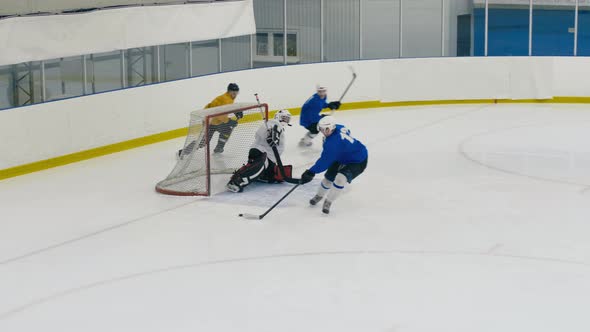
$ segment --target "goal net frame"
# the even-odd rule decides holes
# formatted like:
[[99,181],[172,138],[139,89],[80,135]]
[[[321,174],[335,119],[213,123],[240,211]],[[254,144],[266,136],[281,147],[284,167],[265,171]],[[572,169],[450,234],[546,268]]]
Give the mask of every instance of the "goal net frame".
[[[204,140],[205,158],[205,172],[202,174],[195,174],[193,180],[201,176],[205,178],[205,191],[185,191],[166,189],[163,183],[169,179],[179,165],[180,161],[176,163],[172,172],[168,175],[166,179],[159,182],[155,187],[156,192],[166,195],[179,196],[211,196],[211,184],[211,152],[212,154],[211,142],[214,140],[212,135],[209,135],[211,128],[211,122],[212,118],[223,116],[228,116],[239,112],[256,111],[251,113],[240,120],[238,126],[249,123],[261,121],[261,124],[268,121],[269,111],[268,104],[264,103],[260,104],[254,103],[236,103],[192,112],[191,113],[191,121],[189,125],[186,139],[183,146],[183,150],[194,140],[190,134],[192,126],[198,126],[198,123],[193,122],[193,118],[203,118],[201,125],[205,127],[200,130],[197,140]],[[248,150],[242,151],[244,160],[247,158]],[[251,142],[246,149],[249,149],[255,138],[252,132]],[[223,171],[215,174],[231,174],[228,169],[227,173]],[[234,134],[229,137],[235,139]]]

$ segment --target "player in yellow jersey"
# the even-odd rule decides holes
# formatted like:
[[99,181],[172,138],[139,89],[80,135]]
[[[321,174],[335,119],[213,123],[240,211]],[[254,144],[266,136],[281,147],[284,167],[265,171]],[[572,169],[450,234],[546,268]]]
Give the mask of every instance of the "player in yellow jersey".
[[[222,153],[225,145],[231,135],[232,131],[238,124],[238,120],[243,117],[243,112],[235,112],[236,119],[231,118],[226,115],[220,115],[211,119],[209,135],[209,141],[215,132],[219,132],[219,136],[217,144],[214,150],[215,153]],[[211,102],[204,108],[209,108],[232,104],[239,93],[239,86],[235,83],[230,83],[227,88],[227,92],[217,97]]]
[[[238,124],[238,120],[243,117],[243,112],[236,112],[234,114],[236,118],[231,118],[226,115],[217,116],[212,118],[209,128],[208,141],[210,141],[214,134],[218,131],[219,135],[216,147],[214,149],[214,153],[221,153],[224,151],[224,147],[230,137],[233,130]],[[225,105],[233,104],[239,92],[239,86],[235,83],[229,83],[226,93],[218,96],[215,99],[205,106],[206,109]],[[184,148],[178,151],[178,158],[182,159],[191,153],[195,147],[197,141],[193,141]],[[198,147],[201,148],[205,145],[205,140],[203,138]]]

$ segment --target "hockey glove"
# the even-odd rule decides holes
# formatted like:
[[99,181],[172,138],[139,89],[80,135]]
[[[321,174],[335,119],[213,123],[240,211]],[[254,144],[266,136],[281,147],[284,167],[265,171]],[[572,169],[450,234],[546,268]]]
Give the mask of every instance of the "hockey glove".
[[301,177],[300,184],[304,184],[308,183],[314,178],[315,174],[316,173],[311,172],[310,170],[306,170],[302,175]]
[[235,115],[238,120],[243,118],[244,114],[243,116],[243,112],[239,111],[241,112],[236,112]]
[[339,101],[333,101],[328,104],[328,108],[332,109],[330,110],[335,110],[340,108],[341,104]]

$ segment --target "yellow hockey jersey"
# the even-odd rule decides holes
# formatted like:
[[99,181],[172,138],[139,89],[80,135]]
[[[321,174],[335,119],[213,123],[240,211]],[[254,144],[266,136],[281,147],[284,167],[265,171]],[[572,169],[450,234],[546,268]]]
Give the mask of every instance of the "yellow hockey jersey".
[[[210,108],[215,107],[232,104],[234,103],[234,100],[228,92],[225,93],[217,97],[211,102],[204,107],[206,108]],[[211,120],[211,124],[214,125],[218,125],[223,123],[227,123],[229,120],[228,115],[219,115],[221,116],[213,117]]]

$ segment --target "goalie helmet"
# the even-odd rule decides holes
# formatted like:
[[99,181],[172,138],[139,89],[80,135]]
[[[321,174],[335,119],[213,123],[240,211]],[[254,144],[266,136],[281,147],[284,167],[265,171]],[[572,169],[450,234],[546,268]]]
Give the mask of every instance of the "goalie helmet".
[[281,122],[288,125],[289,126],[291,126],[290,122],[291,118],[291,113],[286,109],[282,109],[278,111],[277,112],[274,117],[277,121]]
[[[329,116],[324,116],[319,122],[317,126],[318,131],[322,132],[325,136],[329,136],[334,130],[336,127],[336,122],[334,117],[327,115]],[[328,134],[327,131],[329,128],[330,132]]]

